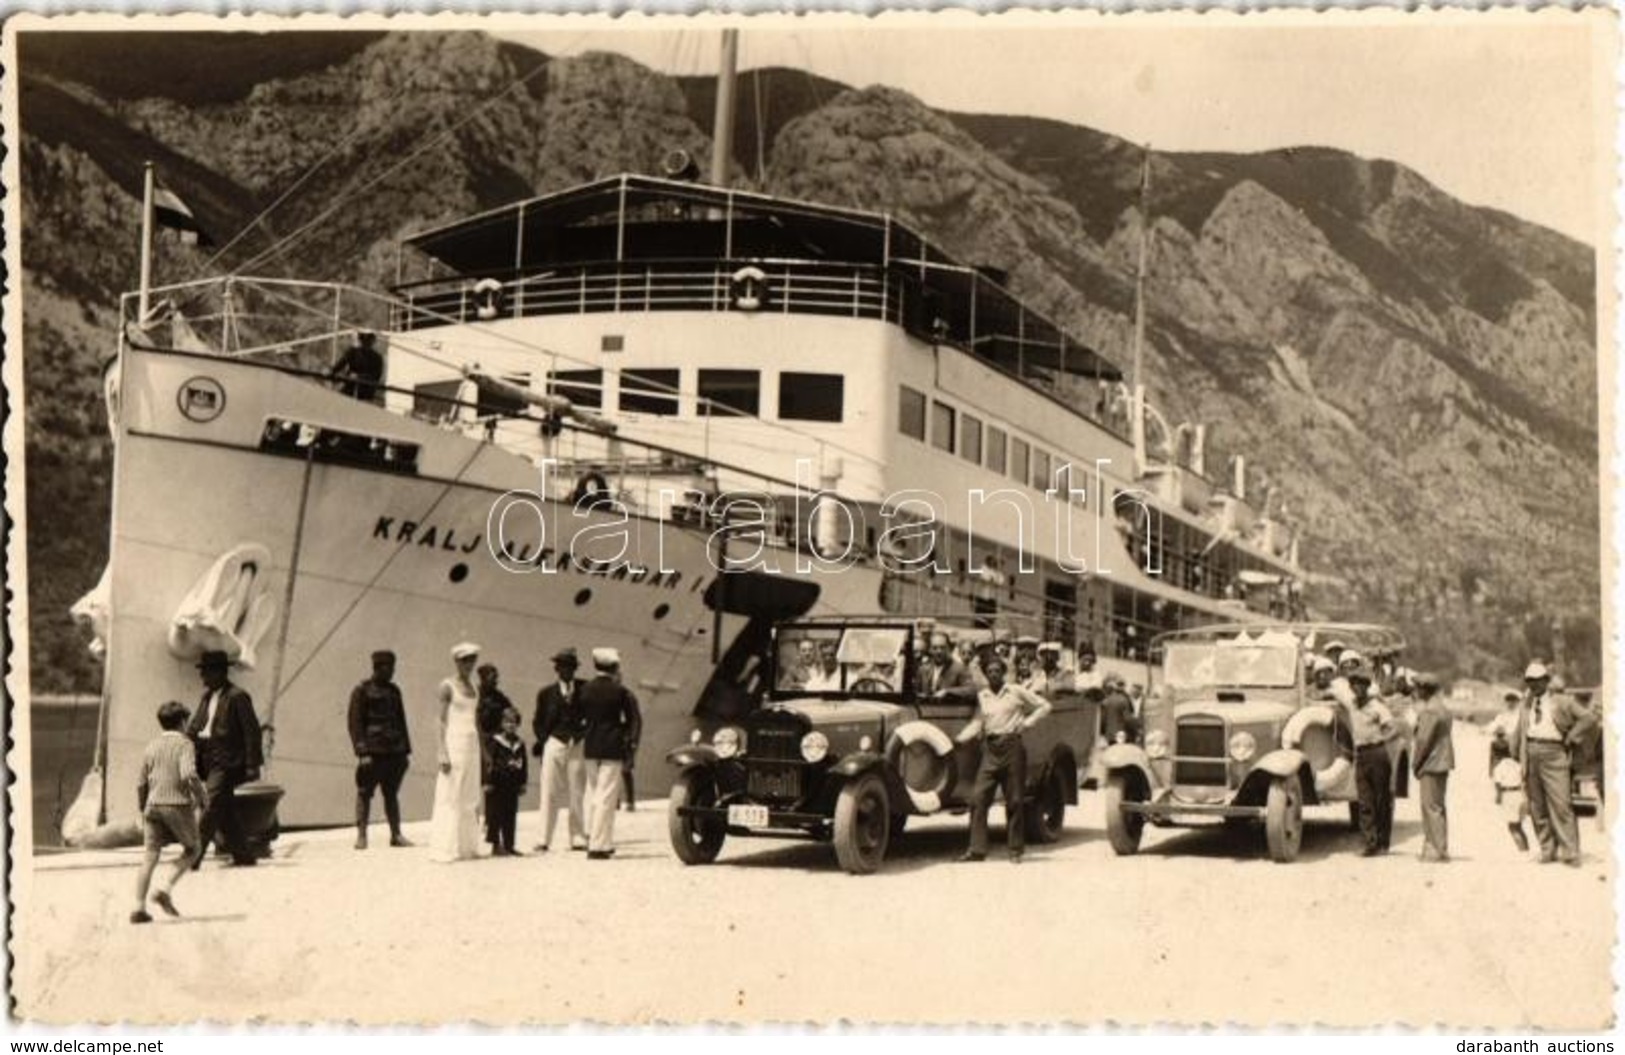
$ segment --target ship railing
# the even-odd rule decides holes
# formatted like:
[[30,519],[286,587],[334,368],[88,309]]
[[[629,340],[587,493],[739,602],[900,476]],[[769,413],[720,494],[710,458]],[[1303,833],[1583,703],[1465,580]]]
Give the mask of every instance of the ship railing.
[[409,330],[506,318],[615,312],[673,311],[813,314],[900,321],[903,308],[903,281],[878,266],[741,259],[724,261],[668,260],[644,264],[606,263],[566,265],[516,276],[513,271],[432,279],[395,287],[405,303],[392,314],[391,329]]

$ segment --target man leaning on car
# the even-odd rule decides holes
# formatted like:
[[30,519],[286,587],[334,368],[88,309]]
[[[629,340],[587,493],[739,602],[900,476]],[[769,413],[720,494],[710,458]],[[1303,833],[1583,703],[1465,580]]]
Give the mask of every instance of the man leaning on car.
[[1011,861],[1019,864],[1024,852],[1023,810],[1026,782],[1026,754],[1021,735],[1051,713],[1052,706],[1046,699],[1006,680],[1006,661],[996,654],[985,661],[984,669],[989,685],[978,694],[978,712],[956,737],[958,743],[968,743],[981,737],[982,749],[971,797],[970,844],[961,861],[980,861],[986,858],[988,842],[987,822],[995,787],[1003,784],[1005,802],[1008,850]]

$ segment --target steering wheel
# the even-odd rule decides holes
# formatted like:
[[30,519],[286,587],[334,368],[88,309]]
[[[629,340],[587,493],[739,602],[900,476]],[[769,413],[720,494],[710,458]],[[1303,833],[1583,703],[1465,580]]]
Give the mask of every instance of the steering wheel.
[[880,677],[872,676],[866,676],[858,679],[848,687],[848,691],[854,693],[887,693],[895,691],[889,683]]

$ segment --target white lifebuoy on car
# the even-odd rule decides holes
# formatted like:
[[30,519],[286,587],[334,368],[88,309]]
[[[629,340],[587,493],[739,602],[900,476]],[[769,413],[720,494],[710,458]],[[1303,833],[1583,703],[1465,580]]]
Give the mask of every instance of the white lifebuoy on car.
[[485,278],[478,281],[473,288],[477,317],[482,320],[493,319],[501,313],[503,298],[503,284],[495,278]]
[[[942,729],[928,722],[916,721],[906,723],[897,729],[888,743],[886,753],[889,764],[898,773],[916,811],[923,814],[935,813],[942,808],[942,797],[954,778],[953,759],[954,743]],[[905,752],[927,750],[933,763],[923,776],[915,772],[913,765],[905,767]],[[911,782],[910,776],[914,776],[917,782]]]
[[267,592],[267,575],[272,560],[269,550],[260,544],[244,543],[222,555],[196,583],[177,608],[168,633],[168,648],[177,659],[194,660],[205,651],[224,651],[247,669],[255,666],[257,644],[273,624],[277,600]]
[[[1331,705],[1314,705],[1303,708],[1289,718],[1282,731],[1281,741],[1283,748],[1298,749],[1306,733],[1313,728],[1325,728],[1329,735],[1334,735],[1335,713]],[[1316,770],[1314,776],[1316,791],[1321,794],[1340,789],[1348,780],[1352,771],[1351,760],[1339,753],[1334,756],[1328,764]]]
[[746,266],[733,273],[730,280],[730,287],[736,307],[746,311],[755,311],[762,307],[764,302],[767,276],[760,268],[753,266]]

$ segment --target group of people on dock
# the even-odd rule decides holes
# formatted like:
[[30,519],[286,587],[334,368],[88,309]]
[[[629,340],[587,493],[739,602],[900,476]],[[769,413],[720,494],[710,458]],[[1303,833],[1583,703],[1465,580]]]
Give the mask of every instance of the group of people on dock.
[[[538,692],[530,753],[538,758],[543,833],[536,851],[550,850],[559,810],[567,810],[571,850],[585,850],[589,859],[607,859],[614,854],[614,820],[624,792],[627,807],[633,806],[632,767],[643,725],[637,697],[621,683],[619,652],[608,647],[591,650],[594,678],[578,680],[579,658],[574,648],[565,648],[551,657],[558,679]],[[529,762],[520,731],[523,716],[499,687],[500,673],[493,664],[479,664],[480,645],[464,641],[450,650],[455,672],[438,687],[437,758],[438,772],[430,830],[430,859],[445,862],[479,856],[480,813],[484,812],[484,838],[495,856],[516,856],[517,803],[529,784]],[[393,680],[396,656],[387,650],[372,655],[373,676],[356,687],[350,700],[349,729],[357,760],[356,849],[367,849],[372,797],[381,791],[393,845],[408,845],[401,832],[398,792],[412,748],[400,693]]]

